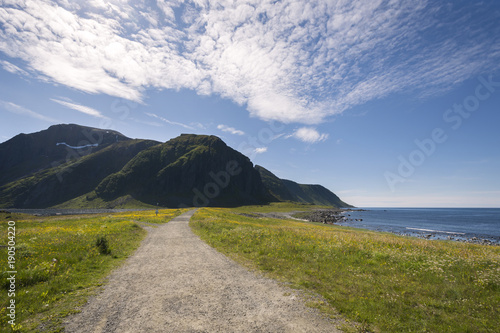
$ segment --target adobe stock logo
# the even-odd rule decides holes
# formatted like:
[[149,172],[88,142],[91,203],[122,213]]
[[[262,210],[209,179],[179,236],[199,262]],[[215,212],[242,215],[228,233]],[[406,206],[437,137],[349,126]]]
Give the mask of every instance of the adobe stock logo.
[[[397,184],[406,182],[415,172],[416,168],[424,164],[427,159],[437,151],[437,147],[448,140],[448,135],[445,129],[438,127],[433,129],[428,137],[421,140],[417,139],[414,140],[416,148],[405,156],[401,155],[398,156],[399,165],[396,172],[385,171],[384,176],[391,192],[395,192]],[[479,83],[475,88],[474,93],[464,98],[463,103],[455,103],[452,108],[447,109],[443,114],[443,119],[446,124],[451,124],[451,129],[455,131],[459,129],[462,125],[464,120],[469,118],[475,112],[479,109],[481,102],[489,99],[496,90],[500,88],[500,81],[494,81],[491,73],[487,79],[481,76],[478,79]]]

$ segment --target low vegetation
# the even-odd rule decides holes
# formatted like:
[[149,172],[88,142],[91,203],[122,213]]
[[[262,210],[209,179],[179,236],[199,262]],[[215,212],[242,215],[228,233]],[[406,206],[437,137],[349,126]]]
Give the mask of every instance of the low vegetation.
[[[44,217],[37,217],[20,214],[0,213],[1,244],[7,244],[7,222],[11,220],[16,222],[16,296],[16,326],[12,327],[7,326],[6,307],[9,300],[7,292],[9,285],[5,271],[2,275],[0,299],[1,332],[19,331],[24,332],[62,332],[62,322],[64,317],[76,311],[77,307],[85,303],[86,299],[104,282],[104,278],[136,249],[146,233],[140,226],[140,222],[157,223],[164,223],[186,210],[160,210],[158,216],[153,209],[147,211],[112,214]],[[0,247],[0,264],[3,268],[7,267],[7,247]]]
[[212,246],[241,262],[265,271],[271,276],[290,283],[297,288],[309,290],[321,295],[329,304],[321,309],[331,313],[338,311],[347,318],[358,323],[359,331],[388,332],[497,332],[500,325],[500,247],[475,245],[448,241],[432,241],[344,227],[322,225],[291,220],[264,218],[249,213],[267,211],[275,208],[293,210],[293,207],[254,206],[235,209],[206,208],[198,211],[191,221],[192,229]]
[[153,209],[154,210],[135,211],[113,214],[117,218],[121,218],[132,221],[136,222],[140,222],[160,224],[164,223],[185,212],[190,209],[162,209],[158,210],[158,214],[155,213],[157,212]]
[[[500,325],[500,247],[469,244],[447,241],[430,241],[338,226],[330,226],[287,219],[266,218],[264,213],[309,210],[315,206],[281,203],[263,206],[250,206],[238,208],[202,208],[194,215],[191,222],[193,230],[203,239],[220,251],[245,264],[293,286],[321,295],[327,303],[314,302],[321,310],[333,315],[340,314],[349,320],[358,323],[358,331],[385,332],[497,332]],[[154,209],[113,214],[45,217],[0,213],[1,246],[7,242],[7,220],[16,221],[16,327],[5,326],[8,283],[3,272],[0,299],[1,332],[61,332],[64,317],[77,311],[105,280],[103,279],[138,247],[146,232],[139,225],[164,223],[187,210],[160,210],[157,217]],[[0,249],[0,266],[7,267],[7,250],[3,245]]]

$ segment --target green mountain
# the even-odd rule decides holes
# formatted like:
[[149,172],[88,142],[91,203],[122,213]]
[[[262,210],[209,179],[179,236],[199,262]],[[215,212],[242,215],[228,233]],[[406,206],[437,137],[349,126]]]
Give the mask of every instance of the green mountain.
[[[74,160],[77,160],[84,156],[94,153],[107,147],[113,143],[131,140],[118,132],[110,130],[104,130],[72,124],[53,125],[47,129],[36,133],[26,134],[20,134],[5,142],[0,145],[0,185],[43,170],[49,169]],[[75,149],[70,147],[80,147]]]
[[262,181],[266,189],[268,196],[271,201],[297,201],[297,198],[290,191],[282,180],[266,169],[256,164],[255,169],[260,173]]
[[232,206],[252,204],[262,204],[273,201],[288,201],[337,206],[348,206],[330,191],[319,185],[303,185],[280,179],[262,167],[254,166],[248,158],[225,144],[222,140],[214,136],[185,134],[164,143],[148,140],[130,139],[115,131],[98,129],[71,124],[50,126],[47,130],[30,134],[20,134],[0,145],[0,208],[46,208],[50,207],[71,208],[104,208],[159,205],[166,207],[203,206]]
[[336,195],[321,185],[313,185],[301,184],[288,180],[279,178],[263,167],[256,165],[255,168],[260,174],[265,187],[270,197],[271,197],[276,201],[288,201],[320,205],[339,207],[352,207],[352,206],[344,202]]
[[67,162],[63,164],[34,173],[8,183],[0,187],[0,207],[33,208],[45,208],[60,204],[70,199],[84,194],[91,191],[106,177],[111,173],[121,170],[126,163],[141,151],[158,143],[148,140],[129,140],[121,142],[116,142],[98,151]]
[[120,171],[110,175],[101,182],[96,189],[97,195],[109,200],[126,195],[130,195],[140,201],[152,204],[157,203],[163,206],[171,207],[186,206],[231,206],[261,203],[265,202],[264,189],[258,172],[253,169],[253,165],[247,157],[229,147],[220,138],[213,136],[184,134],[165,143],[150,148],[141,152],[135,157]]

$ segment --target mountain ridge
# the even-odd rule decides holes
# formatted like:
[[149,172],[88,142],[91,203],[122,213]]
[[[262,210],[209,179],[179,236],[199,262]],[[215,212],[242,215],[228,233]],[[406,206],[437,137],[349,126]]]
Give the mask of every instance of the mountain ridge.
[[[102,149],[114,142],[132,140],[118,132],[111,130],[105,130],[73,124],[60,124],[51,126],[48,129],[33,133],[27,134],[21,133],[6,141],[0,145],[0,185],[5,184],[7,180],[11,180],[52,167],[56,167],[73,159],[79,159],[79,158]],[[86,147],[79,149],[73,149],[67,146],[75,146]]]
[[0,208],[38,208],[61,207],[69,208],[90,207],[112,208],[127,205],[136,205],[172,207],[209,206],[236,206],[254,204],[264,204],[275,201],[292,201],[304,203],[338,206],[344,204],[335,194],[320,185],[306,185],[280,179],[264,168],[253,164],[247,157],[230,147],[218,137],[210,135],[183,134],[164,143],[151,140],[131,139],[116,131],[99,129],[72,124],[60,124],[36,133],[18,135],[0,145]]

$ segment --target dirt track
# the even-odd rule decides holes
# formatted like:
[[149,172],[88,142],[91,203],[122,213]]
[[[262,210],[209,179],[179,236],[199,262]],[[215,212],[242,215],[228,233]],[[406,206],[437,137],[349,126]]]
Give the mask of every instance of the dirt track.
[[247,270],[213,249],[193,234],[188,225],[189,219],[195,211],[190,211],[157,228],[147,227],[149,234],[135,254],[127,260],[124,266],[112,273],[103,291],[97,296],[91,299],[79,314],[69,317],[66,322],[66,332],[207,332],[338,332],[335,323],[322,317],[316,310],[306,307],[294,291],[283,287],[273,280],[261,277]]

